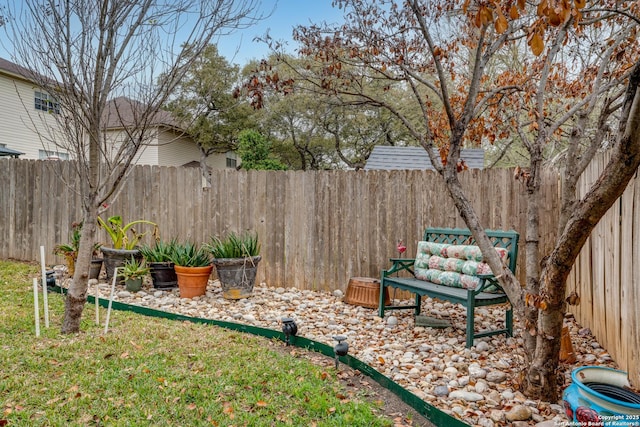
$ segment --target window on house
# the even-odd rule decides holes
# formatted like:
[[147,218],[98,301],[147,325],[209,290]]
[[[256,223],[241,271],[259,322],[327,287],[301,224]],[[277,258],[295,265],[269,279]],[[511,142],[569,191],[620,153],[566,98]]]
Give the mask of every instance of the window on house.
[[39,150],[39,159],[44,160],[69,160],[69,154],[67,153],[55,151],[43,150]]
[[234,170],[237,166],[237,162],[236,158],[232,157],[231,157],[228,155],[227,154],[226,161],[226,167],[229,168],[234,168]]
[[38,110],[58,114],[60,111],[60,107],[58,102],[55,98],[48,94],[43,92],[35,91],[35,109]]

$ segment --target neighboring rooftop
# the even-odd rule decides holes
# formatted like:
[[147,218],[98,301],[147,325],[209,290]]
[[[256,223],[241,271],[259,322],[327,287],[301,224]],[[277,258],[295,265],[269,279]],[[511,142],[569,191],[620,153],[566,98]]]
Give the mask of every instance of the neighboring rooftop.
[[[366,170],[435,170],[424,148],[420,147],[408,147],[386,146],[379,145],[374,147],[370,155],[364,168]],[[470,169],[483,169],[484,165],[484,149],[461,149],[461,157]]]

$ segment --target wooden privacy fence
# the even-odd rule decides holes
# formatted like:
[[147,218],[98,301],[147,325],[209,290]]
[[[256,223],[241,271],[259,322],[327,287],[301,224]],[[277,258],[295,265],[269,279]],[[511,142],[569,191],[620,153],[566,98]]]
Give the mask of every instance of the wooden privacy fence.
[[[396,241],[402,239],[408,247],[406,257],[413,257],[417,242],[426,226],[465,227],[437,174],[429,171],[213,171],[212,188],[203,188],[199,169],[136,165],[119,195],[103,216],[122,215],[125,222],[145,218],[158,223],[162,237],[204,242],[227,231],[256,230],[261,240],[263,260],[259,266],[258,277],[269,285],[319,290],[345,289],[350,277],[359,276],[378,277],[390,257],[397,256]],[[72,162],[0,159],[0,237],[4,243],[0,248],[0,258],[38,260],[40,244],[45,246],[48,264],[64,262],[51,254],[54,244],[69,241],[69,226],[81,218],[81,198],[67,184],[75,185]],[[488,228],[524,230],[526,205],[519,182],[514,180],[511,170],[472,170],[461,176],[474,205]],[[546,231],[555,232],[557,176],[550,173],[544,182],[550,196]],[[553,237],[551,233],[543,239],[550,243]],[[100,240],[107,243],[107,236],[101,233]]]
[[[158,223],[163,238],[175,237],[200,242],[228,231],[250,229],[258,231],[262,245],[263,260],[259,266],[258,279],[272,286],[320,290],[345,289],[350,277],[359,276],[378,277],[390,257],[397,256],[396,243],[400,238],[408,245],[406,257],[413,257],[417,241],[426,226],[465,227],[437,174],[427,171],[324,171],[317,172],[235,171],[213,171],[213,188],[203,189],[199,169],[136,166],[116,201],[111,205],[105,216],[119,214],[127,221],[145,218]],[[569,279],[568,288],[581,294],[581,305],[570,308],[583,326],[591,328],[597,338],[637,385],[640,381],[639,353],[640,343],[640,269],[636,261],[640,255],[640,182],[636,179],[597,227],[581,254]],[[56,243],[69,241],[70,224],[80,219],[81,199],[67,184],[76,185],[71,163],[10,159],[0,159],[0,257],[31,261],[39,259],[39,246],[46,246],[47,264],[62,263],[50,253]],[[524,281],[524,239],[526,204],[520,183],[513,179],[512,170],[474,170],[463,174],[461,178],[468,195],[487,228],[515,229],[522,235],[517,276]],[[555,237],[558,212],[558,174],[548,171],[543,178],[545,200],[542,204],[542,251],[547,254]],[[605,164],[600,157],[583,176],[581,191],[585,191]]]
[[[596,227],[580,253],[567,284],[568,292],[576,291],[581,298],[580,305],[568,307],[582,326],[589,327],[602,345],[622,368],[628,371],[631,380],[636,386],[640,385],[640,316],[640,252],[640,181],[636,175],[618,201],[614,204]],[[584,195],[605,167],[608,155],[596,158],[582,175],[578,191],[580,195]]]

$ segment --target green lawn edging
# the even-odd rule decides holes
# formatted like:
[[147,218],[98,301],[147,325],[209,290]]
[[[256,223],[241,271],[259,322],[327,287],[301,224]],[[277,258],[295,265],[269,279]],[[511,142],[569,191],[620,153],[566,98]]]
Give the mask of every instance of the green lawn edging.
[[[437,426],[458,427],[469,427],[466,423],[444,412],[421,399],[392,380],[358,359],[350,355],[338,357],[340,361],[346,365],[363,373],[383,387],[396,395],[404,402]],[[271,339],[275,338],[284,342],[287,338],[283,332],[265,328],[232,322],[188,316],[140,306],[127,304],[112,300],[111,305],[112,309],[123,311],[129,311],[146,316],[213,325],[227,329],[246,333]],[[291,345],[320,353],[329,357],[335,357],[333,347],[301,336],[290,337]],[[57,285],[49,290],[52,292],[66,293],[66,289]],[[109,307],[109,299],[99,298],[99,305],[105,308]],[[87,298],[89,303],[95,304],[95,297],[89,294]]]

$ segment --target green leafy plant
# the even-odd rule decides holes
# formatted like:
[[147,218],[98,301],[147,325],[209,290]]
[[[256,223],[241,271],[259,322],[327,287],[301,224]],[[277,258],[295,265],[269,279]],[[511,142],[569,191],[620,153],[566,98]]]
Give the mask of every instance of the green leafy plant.
[[140,252],[147,262],[155,262],[159,263],[164,262],[171,262],[171,258],[174,251],[178,243],[177,243],[176,238],[169,241],[157,240],[153,246],[146,244],[140,247]]
[[[83,224],[82,222],[76,222],[72,223],[71,238],[71,243],[57,244],[54,248],[53,253],[56,255],[60,255],[66,258],[68,262],[75,262],[78,254],[81,236],[81,232]],[[101,244],[99,243],[95,243],[91,254],[95,257],[98,254]]]
[[126,279],[137,279],[142,277],[148,274],[150,270],[147,266],[144,261],[138,260],[132,257],[130,259],[126,260],[121,270],[121,275]]
[[133,221],[125,225],[124,224],[121,216],[112,216],[105,221],[100,217],[98,217],[98,223],[108,234],[112,240],[114,249],[122,249],[131,250],[136,248],[141,238],[148,233],[139,233],[133,227],[138,224],[147,224],[153,226],[153,235],[158,241],[158,227],[156,223],[146,220],[139,220]]
[[173,263],[178,266],[191,267],[204,267],[210,265],[211,262],[208,251],[206,247],[197,245],[191,242],[186,242],[184,243],[177,243],[174,248],[174,250],[170,258]]
[[207,246],[213,257],[218,259],[223,258],[240,258],[257,256],[260,252],[260,246],[257,233],[249,232],[245,232],[241,234],[232,232],[222,239],[215,237],[211,237],[211,243]]

